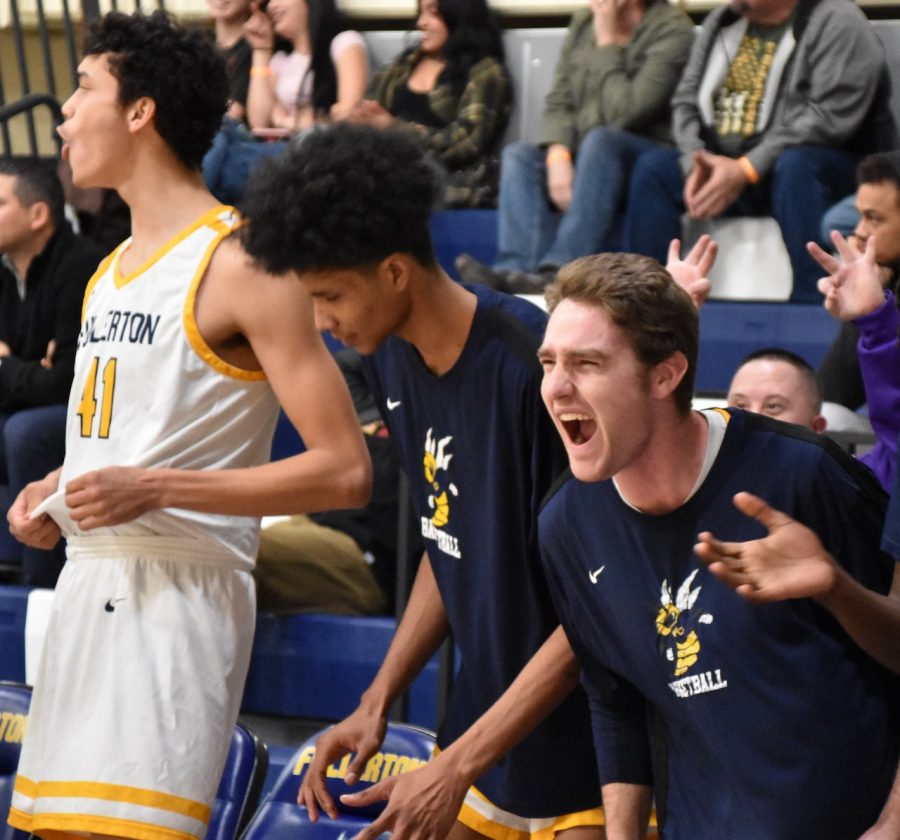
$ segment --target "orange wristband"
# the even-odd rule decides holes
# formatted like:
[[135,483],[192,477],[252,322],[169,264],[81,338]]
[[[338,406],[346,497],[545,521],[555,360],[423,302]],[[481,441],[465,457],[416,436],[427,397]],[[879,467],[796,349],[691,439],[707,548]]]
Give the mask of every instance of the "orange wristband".
[[759,182],[759,176],[751,161],[746,156],[742,156],[736,160],[741,168],[746,179],[749,184],[755,184]]
[[250,78],[270,78],[272,75],[271,67],[259,65],[260,66],[251,66],[250,71]]
[[572,157],[571,152],[567,149],[563,149],[554,149],[547,154],[545,160],[545,165],[549,165],[557,161],[562,160],[571,161]]

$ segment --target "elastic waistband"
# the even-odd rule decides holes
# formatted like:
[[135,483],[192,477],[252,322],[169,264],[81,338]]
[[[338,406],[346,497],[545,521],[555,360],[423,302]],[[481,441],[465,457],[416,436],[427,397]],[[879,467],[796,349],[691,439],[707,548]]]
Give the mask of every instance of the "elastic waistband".
[[141,559],[156,561],[172,561],[249,572],[248,564],[237,555],[217,544],[183,537],[142,535],[138,536],[72,536],[67,538],[67,561],[97,559],[114,559],[118,560]]

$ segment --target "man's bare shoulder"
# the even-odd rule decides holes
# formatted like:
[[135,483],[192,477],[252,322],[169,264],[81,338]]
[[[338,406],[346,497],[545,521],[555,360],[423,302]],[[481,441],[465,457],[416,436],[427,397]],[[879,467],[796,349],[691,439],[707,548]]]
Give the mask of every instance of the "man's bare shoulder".
[[272,275],[259,266],[244,250],[237,236],[233,235],[222,241],[211,257],[198,307],[225,317],[242,333],[249,338],[255,327],[271,331],[281,332],[299,329],[313,331],[312,307],[310,299],[294,275]]

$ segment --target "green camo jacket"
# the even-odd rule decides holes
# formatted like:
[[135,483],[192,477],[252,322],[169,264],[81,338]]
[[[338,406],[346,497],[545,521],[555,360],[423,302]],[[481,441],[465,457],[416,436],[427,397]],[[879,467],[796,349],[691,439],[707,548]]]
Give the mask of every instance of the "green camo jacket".
[[[445,123],[442,128],[418,127],[426,135],[431,151],[447,172],[444,206],[449,207],[490,207],[496,204],[499,168],[499,154],[511,107],[512,91],[509,77],[503,65],[489,56],[471,67],[465,87],[459,95],[446,83],[436,85],[429,95],[430,109]],[[391,113],[397,91],[407,83],[420,54],[416,48],[403,53],[374,77],[369,88],[369,96],[377,101]]]

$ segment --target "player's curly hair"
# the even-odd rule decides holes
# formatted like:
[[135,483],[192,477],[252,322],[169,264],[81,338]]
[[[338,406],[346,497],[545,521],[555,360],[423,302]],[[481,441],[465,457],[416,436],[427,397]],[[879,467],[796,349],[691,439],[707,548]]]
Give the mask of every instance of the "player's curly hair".
[[380,129],[349,122],[313,129],[291,144],[284,154],[259,163],[248,182],[240,208],[247,222],[240,234],[246,251],[267,270],[278,275],[291,271],[365,268],[373,266],[394,252],[408,253],[426,268],[436,265],[428,224],[429,215],[442,191],[437,169],[426,157],[424,145],[411,129]]
[[85,35],[84,55],[108,54],[110,71],[119,82],[119,103],[125,106],[144,96],[151,98],[156,104],[155,128],[179,160],[191,170],[198,170],[225,113],[228,91],[224,61],[216,50],[209,30],[181,27],[166,13],[158,10],[149,15],[112,12],[94,22]]
[[691,410],[699,343],[699,320],[697,310],[689,296],[674,280],[662,265],[650,257],[627,253],[603,253],[580,258],[564,266],[544,293],[551,313],[564,298],[596,306],[605,310],[613,321],[625,332],[637,358],[647,367],[655,366],[677,351],[684,353],[689,367],[674,392],[675,404],[683,414]]

